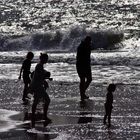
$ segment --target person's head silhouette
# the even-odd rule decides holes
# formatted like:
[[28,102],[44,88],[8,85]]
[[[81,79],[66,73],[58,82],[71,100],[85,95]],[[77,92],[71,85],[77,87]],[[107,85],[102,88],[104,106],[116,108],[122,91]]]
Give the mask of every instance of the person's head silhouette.
[[31,52],[28,52],[26,56],[27,59],[32,60],[34,56],[35,55]]
[[40,53],[40,59],[41,63],[45,64],[45,62],[46,64],[48,60],[48,56],[47,53]]
[[116,88],[116,85],[114,84],[109,84],[108,89],[107,87],[108,92],[114,92]]
[[91,37],[90,36],[86,36],[86,39],[85,37],[84,41],[86,44],[90,44],[91,42]]

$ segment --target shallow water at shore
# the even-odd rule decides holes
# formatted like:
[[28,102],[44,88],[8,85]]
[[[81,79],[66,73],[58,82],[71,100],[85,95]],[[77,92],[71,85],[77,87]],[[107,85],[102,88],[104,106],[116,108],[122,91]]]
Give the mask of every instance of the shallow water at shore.
[[[93,52],[91,56],[91,60],[93,83],[102,83],[106,84],[112,82],[124,84],[138,84],[140,83],[139,68],[139,56],[132,56],[134,55],[128,56],[129,52],[118,51],[115,52]],[[76,54],[74,53],[48,53],[49,55],[49,63],[45,65],[46,69],[51,72],[51,75],[54,79],[54,81],[63,81],[78,82],[79,80],[76,70],[75,62],[76,60]],[[21,65],[22,62],[27,52],[26,51],[20,52],[1,52],[0,55],[0,61],[2,62],[0,65],[0,79],[14,79],[18,81],[18,77]],[[35,57],[32,64],[31,71],[33,71],[37,62],[38,62],[38,58],[40,53],[40,51],[35,51]]]
[[[110,129],[103,125],[104,107],[105,98],[107,85],[100,84],[96,84],[92,83],[87,93],[90,97],[90,99],[84,102],[80,102],[79,91],[78,86],[78,82],[74,82],[54,81],[50,83],[50,88],[48,92],[51,99],[51,102],[48,113],[50,118],[52,119],[53,123],[44,128],[42,122],[36,122],[36,128],[41,131],[47,134],[30,134],[25,131],[31,128],[30,127],[31,108],[32,100],[27,103],[28,104],[23,104],[21,100],[23,87],[22,81],[14,82],[17,80],[8,80],[0,80],[1,86],[0,88],[1,90],[0,94],[1,98],[0,110],[1,114],[0,119],[3,123],[3,125],[0,129],[0,139],[6,139],[11,140],[15,139],[40,140],[46,139],[65,140],[70,140],[101,139],[138,139],[140,138],[139,130],[140,132],[140,119],[139,115],[140,113],[139,106],[140,106],[139,102],[140,98],[138,94],[140,90],[139,85],[117,85],[117,89],[114,93],[114,98],[112,118],[112,125]],[[37,110],[37,118],[40,119],[42,114],[42,104],[40,103]]]

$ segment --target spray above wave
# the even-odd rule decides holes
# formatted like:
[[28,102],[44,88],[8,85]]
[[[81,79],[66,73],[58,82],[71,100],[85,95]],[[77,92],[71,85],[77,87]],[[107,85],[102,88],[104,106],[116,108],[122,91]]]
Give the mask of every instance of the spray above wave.
[[37,33],[28,35],[20,36],[9,36],[1,35],[0,38],[0,50],[3,51],[8,51],[31,50],[42,50],[61,51],[76,51],[76,49],[80,42],[86,35],[90,35],[92,37],[93,43],[93,49],[114,49],[118,48],[118,44],[122,41],[124,36],[122,32],[116,31],[97,31],[90,29],[89,29],[82,27],[74,26],[67,30],[63,30],[49,31],[45,33]]

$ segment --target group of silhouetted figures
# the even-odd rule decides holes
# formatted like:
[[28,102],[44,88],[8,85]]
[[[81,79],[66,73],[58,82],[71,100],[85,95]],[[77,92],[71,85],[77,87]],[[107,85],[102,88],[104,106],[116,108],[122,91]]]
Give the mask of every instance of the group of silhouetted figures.
[[[21,75],[22,75],[24,83],[24,87],[22,100],[25,102],[29,97],[28,98],[28,93],[32,93],[34,98],[32,106],[32,110],[31,123],[33,129],[35,126],[35,114],[37,106],[41,98],[44,102],[43,113],[44,126],[46,126],[50,123],[52,122],[50,118],[48,118],[47,113],[50,102],[50,99],[46,91],[46,88],[48,88],[48,84],[46,81],[46,79],[52,80],[52,78],[50,78],[51,75],[52,74],[44,69],[44,63],[45,65],[48,61],[48,57],[47,53],[41,53],[39,57],[40,61],[37,64],[34,71],[31,73],[30,71],[32,60],[34,56],[33,52],[28,52],[26,56],[26,59],[23,61],[22,66],[20,72],[19,79],[21,79]],[[80,79],[80,83],[79,87],[80,91],[81,101],[83,101],[90,98],[85,93],[87,88],[88,88],[92,80],[91,63],[90,65],[91,58],[90,60],[91,50],[91,38],[90,36],[86,36],[86,38],[82,41],[81,42],[77,49],[76,63],[76,67],[78,75]],[[112,107],[113,101],[113,94],[112,94],[115,90],[116,89],[116,85],[114,84],[110,84],[107,89],[107,94],[105,106],[105,114],[104,118],[103,123],[106,124],[106,120],[108,116],[108,127],[110,127],[111,123],[111,114],[113,106]]]

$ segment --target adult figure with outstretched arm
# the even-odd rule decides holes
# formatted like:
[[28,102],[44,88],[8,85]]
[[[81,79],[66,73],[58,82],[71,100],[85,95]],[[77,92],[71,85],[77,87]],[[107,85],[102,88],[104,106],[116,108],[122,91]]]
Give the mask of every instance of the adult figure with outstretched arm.
[[79,86],[81,99],[82,101],[89,98],[90,97],[85,94],[86,90],[89,86],[92,80],[91,66],[90,61],[91,61],[90,57],[91,53],[91,38],[90,36],[86,36],[84,40],[82,41],[81,42],[77,49],[76,63],[76,67],[78,75],[80,79],[80,84]]

